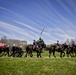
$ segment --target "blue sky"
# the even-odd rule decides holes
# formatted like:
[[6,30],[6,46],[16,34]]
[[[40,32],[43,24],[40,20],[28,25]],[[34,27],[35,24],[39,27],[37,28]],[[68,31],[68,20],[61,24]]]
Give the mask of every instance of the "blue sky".
[[45,28],[43,32],[41,37],[44,41],[47,44],[56,43],[57,39],[58,41],[59,39],[60,43],[64,43],[66,40],[67,39],[76,39],[76,0],[0,0],[0,38],[4,36],[5,36],[9,39],[13,39],[26,40],[28,44],[32,43],[34,39],[37,40],[39,39],[40,35],[41,32],[43,28]]

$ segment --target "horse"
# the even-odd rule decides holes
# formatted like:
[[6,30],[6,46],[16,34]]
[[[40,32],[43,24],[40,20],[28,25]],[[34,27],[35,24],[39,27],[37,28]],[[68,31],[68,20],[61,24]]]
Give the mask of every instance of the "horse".
[[23,53],[22,48],[15,46],[14,45],[11,49],[11,55],[9,56],[15,57],[17,54],[17,57],[22,57]]
[[64,44],[60,45],[56,50],[58,52],[60,52],[60,56],[61,58],[65,56],[65,49]]
[[72,57],[76,57],[76,46],[74,45],[70,47],[70,56]]
[[37,52],[37,57],[39,57],[40,56],[41,58],[41,54],[43,47],[44,49],[46,45],[43,44],[39,45],[35,46],[37,45],[28,45],[26,48],[26,53],[25,57],[27,57],[28,54],[30,57],[34,57],[33,56],[32,52],[34,51]]
[[56,58],[55,52],[59,52],[60,53],[60,57],[64,57],[65,55],[64,49],[65,51],[65,49],[63,45],[57,46],[59,45],[52,45],[54,46],[50,46],[48,49],[46,46],[46,50],[49,50],[49,59],[51,55],[52,52],[54,54],[52,55]]
[[76,46],[74,45],[66,45],[66,50],[65,50],[68,58],[70,55],[71,57],[75,57],[76,55]]
[[40,58],[38,57],[42,58],[41,54],[42,52],[42,46],[40,46],[42,45],[38,46],[37,51],[37,57]]
[[[0,53],[1,53],[3,54],[1,56],[5,55],[6,57],[7,53],[9,57],[9,46],[7,45],[2,46],[4,47],[0,47]],[[3,52],[4,53],[2,53],[2,52]]]
[[27,57],[28,54],[30,57],[33,57],[32,50],[33,52],[33,45],[28,45],[26,48],[26,53],[25,57]]
[[55,46],[49,46],[51,47],[46,47],[46,50],[50,51],[49,52],[49,59],[50,57],[53,52],[53,56],[56,57],[55,54]]

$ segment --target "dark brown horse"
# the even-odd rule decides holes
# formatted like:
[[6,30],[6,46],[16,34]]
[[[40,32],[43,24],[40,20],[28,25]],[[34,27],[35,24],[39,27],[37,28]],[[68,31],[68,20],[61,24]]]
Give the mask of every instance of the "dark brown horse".
[[14,45],[11,49],[11,55],[9,56],[16,57],[17,56],[18,57],[22,57],[23,53],[23,52],[22,48],[15,46]]
[[65,49],[63,45],[57,46],[59,45],[52,45],[54,46],[46,47],[46,50],[49,50],[49,58],[53,52],[53,56],[56,58],[55,52],[59,52],[60,53],[60,57],[64,57],[65,55],[64,49],[65,51]]
[[0,56],[7,55],[7,53],[9,57],[9,46],[5,45],[6,46],[0,47],[0,53],[2,53],[2,55]]
[[32,52],[34,51],[37,52],[37,57],[39,57],[40,56],[41,58],[41,54],[42,50],[45,46],[46,45],[42,44],[37,46],[33,45],[28,45],[26,48],[26,53],[25,57],[27,57],[28,54],[31,58],[33,56]]
[[34,55],[32,53],[33,49],[33,45],[28,45],[26,48],[26,53],[25,57],[27,57],[29,55],[31,57]]

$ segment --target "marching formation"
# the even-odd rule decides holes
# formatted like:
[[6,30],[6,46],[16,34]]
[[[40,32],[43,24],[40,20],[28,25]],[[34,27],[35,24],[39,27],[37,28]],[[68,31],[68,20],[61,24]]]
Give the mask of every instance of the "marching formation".
[[0,57],[7,55],[9,56],[7,57],[22,57],[25,52],[25,57],[29,56],[32,57],[33,57],[33,52],[36,52],[37,54],[38,59],[40,57],[41,59],[42,55],[41,54],[43,50],[47,50],[49,55],[49,59],[50,58],[52,53],[53,55],[56,59],[56,53],[55,55],[56,52],[60,53],[60,57],[64,57],[66,53],[67,57],[71,56],[72,57],[76,57],[76,45],[74,43],[71,45],[67,45],[66,43],[62,44],[59,44],[59,41],[56,42],[58,43],[50,45],[50,47],[47,47],[43,40],[44,39],[39,38],[39,40],[35,41],[37,40],[33,40],[33,44],[27,46],[24,52],[24,49],[23,51],[21,47],[17,47],[15,44],[11,47],[8,45],[2,44],[1,42],[0,47]]

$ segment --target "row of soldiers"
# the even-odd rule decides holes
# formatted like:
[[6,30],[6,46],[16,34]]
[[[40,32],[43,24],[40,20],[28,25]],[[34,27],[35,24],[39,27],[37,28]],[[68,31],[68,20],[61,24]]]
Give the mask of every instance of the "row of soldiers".
[[39,38],[39,40],[35,41],[37,40],[33,40],[33,46],[34,44],[36,48],[37,48],[43,44],[44,44],[44,43],[43,39]]
[[[65,48],[67,53],[67,54],[70,54],[71,53],[72,56],[75,54],[76,54],[76,51],[74,52],[74,50],[76,50],[76,46],[75,46],[72,44],[72,46],[70,46],[66,44],[59,44],[59,41],[57,41],[56,45],[52,45],[49,48],[48,47],[45,47],[46,50],[49,50],[50,55],[52,52],[55,57],[55,51],[57,51],[60,52],[61,54],[60,56],[62,56],[62,53],[66,53],[64,52]],[[44,47],[42,47],[43,45],[42,44],[46,44],[44,42],[43,39],[39,38],[39,40],[36,41],[35,40],[33,41],[33,45],[29,45],[26,47],[26,53],[27,53],[26,55],[27,58],[27,55],[29,53],[31,54],[31,58],[33,55],[32,55],[32,51],[36,51],[37,52],[37,57],[41,57],[41,53],[42,51],[41,50],[42,50],[42,48],[44,48]],[[23,51],[22,48],[18,47],[14,45],[12,46],[10,51],[8,46],[5,46],[2,48],[2,47],[0,48],[0,53],[2,53],[2,52],[7,52],[8,56],[13,56],[13,57],[18,54],[18,56],[20,56],[21,57],[23,55],[24,52]],[[33,48],[34,44],[36,48]],[[67,48],[67,49],[66,48]],[[35,49],[35,50],[34,50]]]

